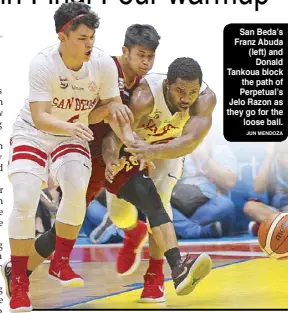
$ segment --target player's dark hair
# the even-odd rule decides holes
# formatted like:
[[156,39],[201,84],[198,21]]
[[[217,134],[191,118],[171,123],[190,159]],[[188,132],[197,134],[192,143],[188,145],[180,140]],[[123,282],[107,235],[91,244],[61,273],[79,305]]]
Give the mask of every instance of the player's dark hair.
[[173,61],[168,68],[167,78],[168,82],[168,84],[170,84],[174,83],[177,79],[178,78],[185,80],[191,81],[194,80],[199,79],[200,86],[202,83],[202,71],[200,66],[196,61],[191,58],[185,57],[181,57],[183,58],[178,58]]
[[[70,3],[63,3],[57,10],[54,15],[55,26],[57,34],[63,27],[63,26],[72,21],[72,23],[63,31],[68,34],[70,30],[75,31],[81,23],[94,30],[98,28],[100,23],[100,19],[98,15],[92,11],[90,6],[84,3],[76,2],[72,2]],[[83,14],[85,15],[78,18],[77,17]]]
[[154,51],[156,50],[159,44],[159,41],[161,38],[156,30],[153,26],[146,24],[132,24],[126,31],[124,43],[124,46],[128,48],[129,49],[136,45],[138,45],[146,47],[151,49]]

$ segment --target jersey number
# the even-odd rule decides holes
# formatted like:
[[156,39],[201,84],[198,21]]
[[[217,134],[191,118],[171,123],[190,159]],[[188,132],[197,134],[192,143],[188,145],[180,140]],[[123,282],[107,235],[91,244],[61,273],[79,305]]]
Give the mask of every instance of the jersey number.
[[126,172],[130,171],[134,166],[139,165],[139,163],[137,159],[133,156],[131,156],[133,155],[129,156],[129,160],[126,160],[125,162],[125,166]]
[[67,121],[67,122],[72,123],[77,122],[75,121],[79,120],[79,114],[76,115],[72,117],[68,120]]

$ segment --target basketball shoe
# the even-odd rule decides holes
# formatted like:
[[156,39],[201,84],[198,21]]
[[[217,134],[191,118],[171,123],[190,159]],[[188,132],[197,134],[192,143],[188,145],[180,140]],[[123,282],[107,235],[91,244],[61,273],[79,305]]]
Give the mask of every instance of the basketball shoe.
[[12,277],[11,260],[9,259],[5,261],[1,267],[1,271],[3,279],[5,283],[6,295],[10,300],[11,296],[11,283]]
[[51,279],[58,280],[62,286],[69,287],[67,286],[74,287],[79,287],[84,285],[84,282],[81,276],[75,273],[72,269],[69,263],[69,258],[67,257],[61,257],[60,261],[55,262],[55,259],[52,259],[50,265],[48,275]]
[[141,255],[142,249],[145,243],[148,239],[148,232],[147,227],[145,223],[141,221],[137,221],[137,226],[131,230],[124,230],[125,235],[123,245],[118,254],[117,261],[117,271],[120,276],[126,276],[130,275],[135,272],[139,265],[141,260]]
[[203,253],[195,259],[192,259],[191,255],[187,254],[184,260],[180,260],[175,268],[172,269],[172,277],[177,295],[186,295],[192,292],[197,285],[202,279],[208,275],[212,268],[212,263],[211,259],[208,254]]
[[218,221],[205,225],[201,227],[200,237],[203,238],[218,238],[222,237],[223,233],[221,223]]
[[163,263],[164,263],[163,259],[161,260],[154,260],[150,258],[149,267],[146,272],[144,276],[144,287],[140,298],[141,299],[137,301],[141,303],[153,302],[157,303],[164,302],[166,301],[164,288],[164,284]]
[[12,279],[11,284],[11,291],[10,308],[10,312],[31,312],[32,310],[32,306],[28,295],[29,289],[29,281],[27,276],[23,277],[25,276],[21,277],[20,276]]
[[107,229],[107,228],[113,224],[110,218],[108,213],[107,212],[104,216],[102,221],[100,225],[98,226],[91,232],[89,237],[92,243],[98,244],[99,243],[99,239]]

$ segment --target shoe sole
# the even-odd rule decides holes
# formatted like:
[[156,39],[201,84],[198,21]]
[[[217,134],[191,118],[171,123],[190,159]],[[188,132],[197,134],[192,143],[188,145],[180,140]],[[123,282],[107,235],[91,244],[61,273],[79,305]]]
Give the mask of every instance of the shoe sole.
[[64,281],[50,274],[48,274],[48,278],[50,278],[50,279],[58,281],[63,287],[80,287],[84,286],[84,281],[82,279],[78,278],[73,279],[68,281]]
[[[107,215],[104,216],[104,218],[100,224],[90,233],[89,238],[93,244],[94,243],[97,244],[98,242],[98,240],[95,240],[95,237],[99,235],[98,234],[103,226],[104,227],[105,223],[106,224],[109,217],[108,213]],[[108,228],[110,226],[109,224]],[[101,236],[102,235],[98,236],[101,237]]]
[[15,309],[11,309],[10,307],[10,312],[14,313],[21,312],[30,312],[34,309],[33,308],[32,306],[28,307],[22,307]]
[[[211,259],[208,254],[204,253],[202,253],[196,260],[190,269],[188,274],[186,278],[177,286],[176,290],[176,294],[180,296],[185,295],[187,295],[192,292],[201,280],[208,275],[212,268],[212,263]],[[193,281],[196,280],[195,282]]]
[[166,302],[166,299],[165,294],[163,297],[157,298],[141,298],[136,302],[139,303],[161,303]]
[[144,244],[148,241],[148,230],[147,228],[147,232],[145,236],[139,245],[137,249],[135,260],[135,261],[131,267],[126,272],[122,273],[117,272],[120,277],[128,276],[134,273],[138,268],[140,264],[141,260],[141,255]]
[[5,283],[6,296],[10,299],[11,297],[11,295],[9,291],[9,285],[8,281],[6,277],[5,269],[6,265],[10,262],[10,260],[6,260],[8,261],[5,261],[1,267],[1,273]]

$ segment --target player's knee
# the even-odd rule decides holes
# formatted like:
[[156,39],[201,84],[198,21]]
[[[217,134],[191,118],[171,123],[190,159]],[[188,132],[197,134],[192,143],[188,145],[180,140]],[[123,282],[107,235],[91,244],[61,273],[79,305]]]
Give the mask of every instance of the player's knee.
[[56,217],[56,220],[64,224],[66,224],[74,226],[78,226],[82,224],[85,216],[86,209],[86,205],[85,192],[84,194],[82,193],[76,192],[72,195],[74,196],[70,196],[69,197],[70,193],[67,193],[64,197],[64,192],[59,206]]
[[17,174],[13,174],[10,179],[12,183],[13,187],[13,198],[14,200],[13,207],[21,212],[25,212],[32,211],[35,213],[37,208],[40,197],[41,187],[41,183],[42,183],[41,179],[36,176],[23,173],[19,173]]
[[152,180],[153,179],[143,177],[143,172],[139,172],[139,173],[130,178],[130,179],[121,189],[118,194],[118,197],[127,201],[131,203],[147,216],[154,211],[159,209],[163,206],[160,197]]
[[17,204],[20,206],[14,206],[12,211],[11,212],[8,222],[8,230],[9,238],[18,239],[23,239],[34,238],[35,236],[35,216],[37,207],[35,205],[35,208],[31,206],[26,203],[23,205]]
[[132,227],[137,221],[138,217],[138,213],[135,207],[133,206],[127,205],[129,206],[124,206],[118,210],[109,210],[109,216],[112,222],[119,228],[124,229]]
[[14,203],[13,207],[20,212],[29,212],[33,208],[34,210],[32,211],[36,211],[38,202],[37,199],[38,198],[36,195],[36,201],[34,195],[30,193],[29,193],[25,190],[19,190],[17,193],[17,195],[14,195]]
[[[63,192],[62,201],[69,202],[72,207],[86,206],[86,188],[78,184],[79,189],[76,185],[70,187],[66,189],[66,192],[64,191],[65,189],[63,189]],[[65,184],[69,184],[69,181],[68,183]]]
[[[59,181],[62,192],[62,200],[68,203],[69,202],[72,207],[86,206],[86,195],[87,187],[89,180],[89,176],[86,170],[82,168],[82,164],[79,162],[70,162],[75,164],[72,170],[71,165],[66,167],[64,171],[59,170]],[[64,166],[61,167],[64,168]]]
[[147,216],[151,227],[156,227],[166,223],[171,222],[171,220],[168,215],[164,207],[160,197],[154,184],[152,179],[143,176],[143,172],[139,172],[129,180],[120,191],[118,195],[122,198],[131,203]]
[[46,259],[47,258],[54,252],[56,243],[56,236],[55,223],[52,228],[37,238],[35,242],[35,249],[37,252],[41,257]]
[[22,188],[18,188],[15,190],[14,188],[14,198],[13,209],[11,213],[10,217],[15,218],[23,219],[27,217],[33,217],[35,220],[35,215],[39,201],[40,197],[40,193],[41,192],[36,189],[31,188],[27,189],[24,185]]
[[167,223],[172,222],[168,214],[164,208],[161,208],[161,209],[154,212],[150,215],[147,215],[148,220],[151,228],[157,227]]
[[58,210],[56,218],[59,222],[70,225],[75,226],[80,226],[83,222],[86,210],[86,193],[87,187],[90,177],[90,170],[83,166],[82,162],[76,161],[72,161],[64,164],[59,168],[57,175],[57,179],[60,185],[62,192],[62,196],[60,204]]
[[14,197],[13,209],[11,212],[8,223],[8,233],[10,238],[17,239],[26,239],[35,237],[35,216],[40,196],[40,186],[41,180],[39,180],[38,189],[36,184],[33,185],[33,181],[29,183],[29,177],[27,177],[27,183],[20,180],[20,183],[12,180]]

